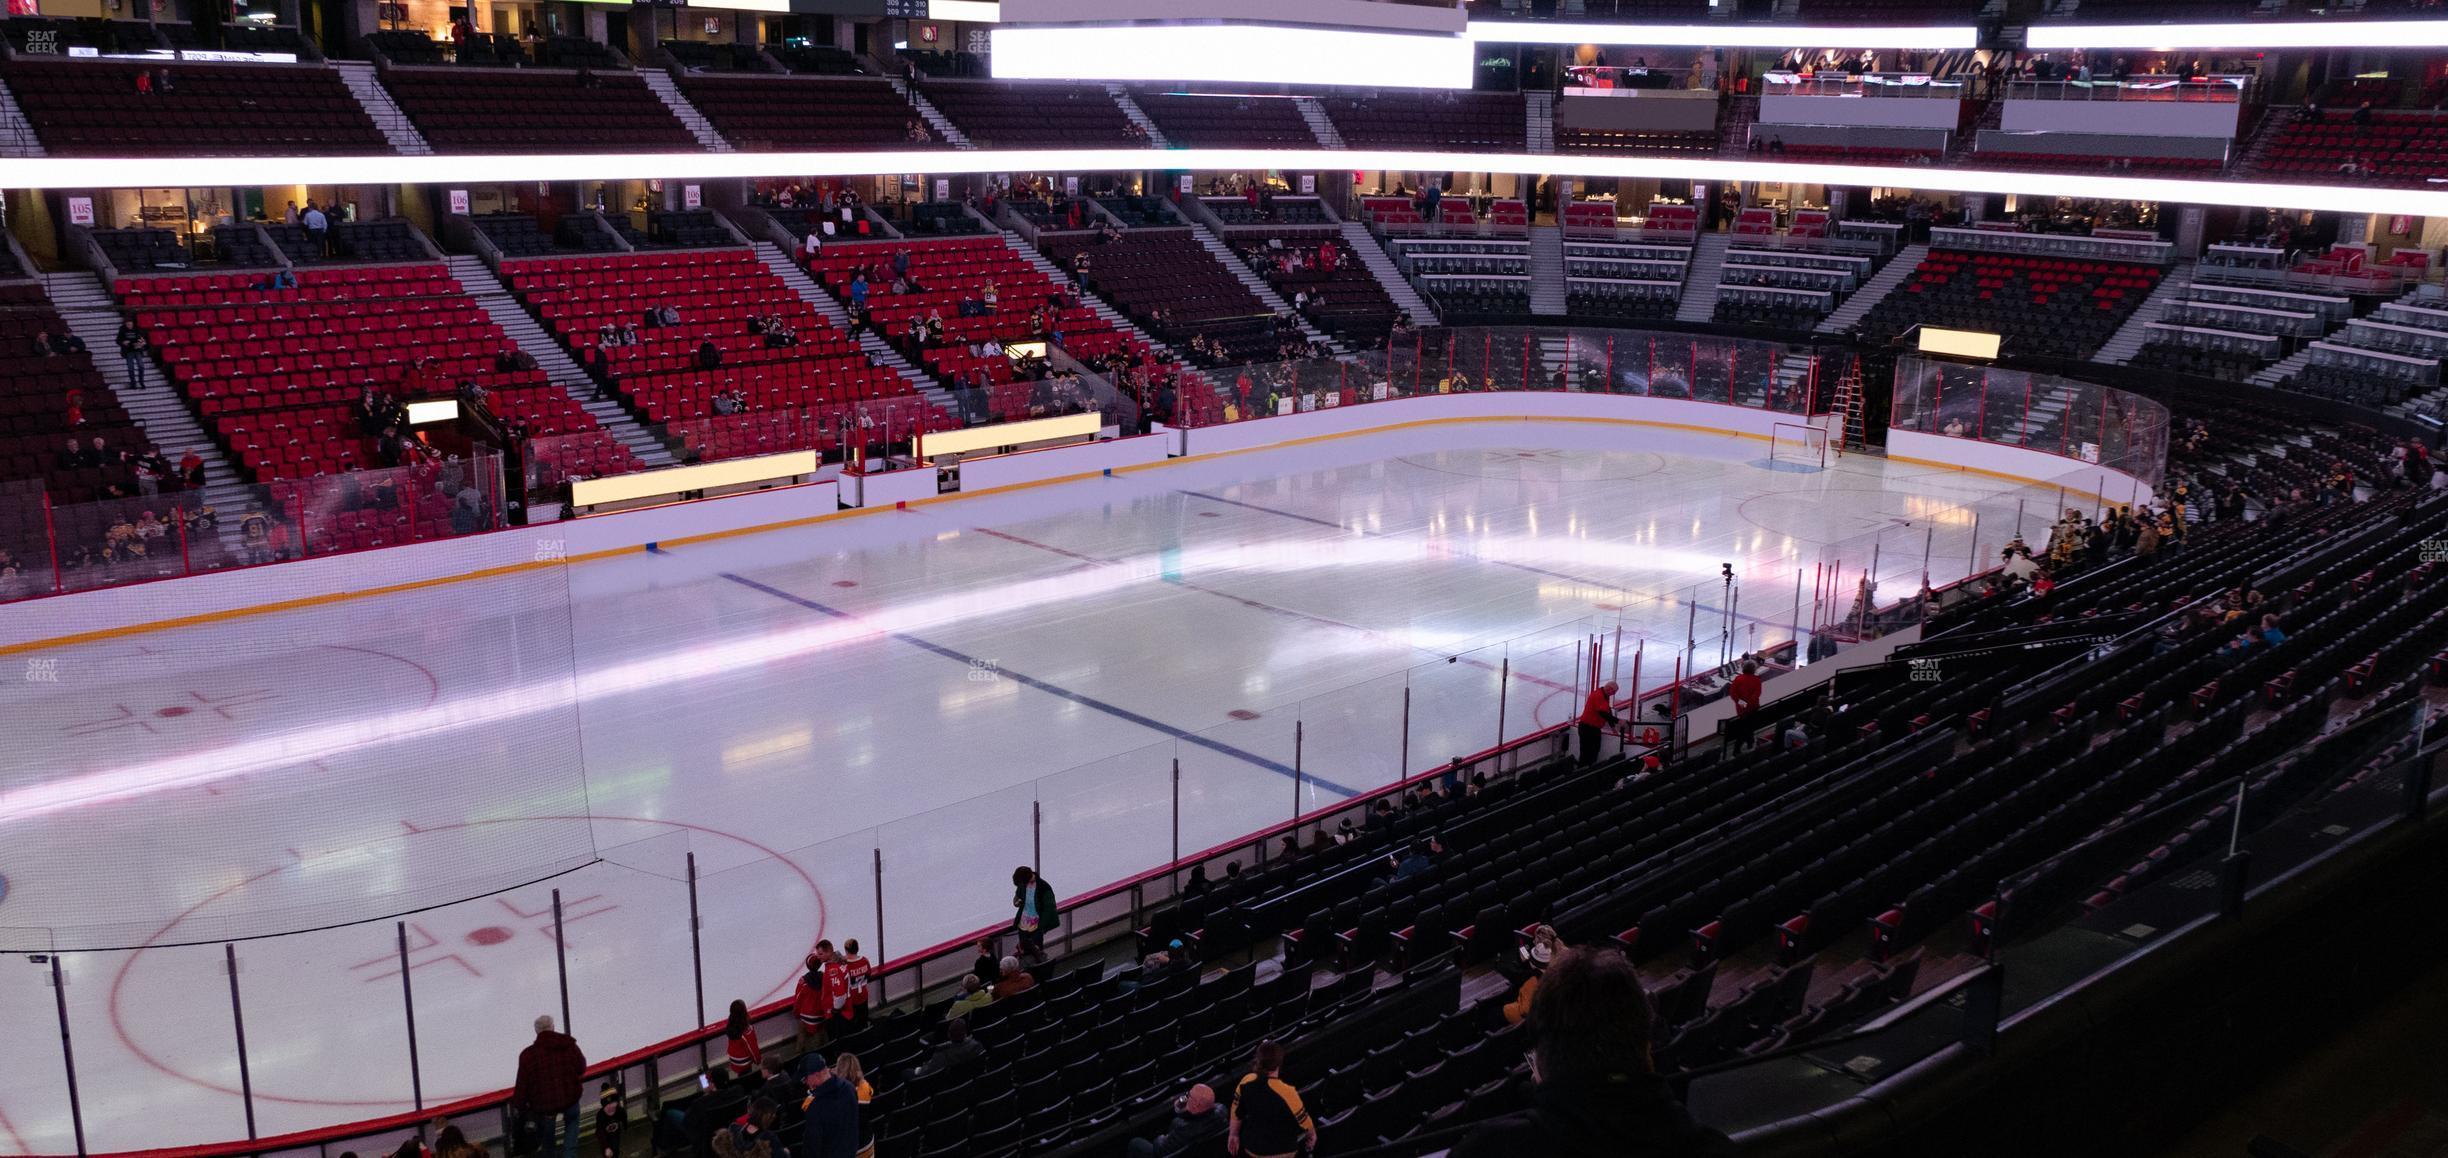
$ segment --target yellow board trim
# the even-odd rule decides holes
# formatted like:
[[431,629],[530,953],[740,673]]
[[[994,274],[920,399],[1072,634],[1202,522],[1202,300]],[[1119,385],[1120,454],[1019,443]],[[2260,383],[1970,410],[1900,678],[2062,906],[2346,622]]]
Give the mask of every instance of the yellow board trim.
[[[125,625],[0,646],[0,657],[300,610],[625,556],[646,550],[639,546],[612,548],[559,559],[508,564],[462,573],[356,590],[329,593]],[[1587,416],[1460,416],[1411,420],[1349,431],[1315,435],[1257,446],[1173,457],[1158,462],[1111,468],[1120,475],[1400,430],[1452,425],[1507,423],[1566,423],[1649,427],[1766,442],[1770,435],[1665,421]],[[852,518],[973,498],[981,498],[1102,477],[1103,470],[1095,470],[918,499],[890,507],[861,507],[754,526],[713,531],[657,542],[657,548],[672,548],[800,528]],[[1890,456],[1887,461],[1952,469],[2032,485],[2057,485],[2039,479],[1924,459]],[[2067,490],[2094,501],[2107,501],[2095,492]]]

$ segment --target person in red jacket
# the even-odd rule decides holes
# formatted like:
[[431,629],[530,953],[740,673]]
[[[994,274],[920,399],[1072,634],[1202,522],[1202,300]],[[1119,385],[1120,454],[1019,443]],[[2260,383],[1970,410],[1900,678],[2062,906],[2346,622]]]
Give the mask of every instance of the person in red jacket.
[[1754,660],[1745,660],[1737,674],[1728,681],[1727,694],[1735,708],[1736,727],[1729,733],[1733,744],[1739,747],[1749,747],[1754,729],[1741,726],[1740,721],[1756,712],[1760,705],[1763,689],[1762,682],[1757,674],[1758,666]]
[[553,1017],[544,1014],[535,1020],[536,1039],[520,1053],[510,1106],[518,1115],[539,1126],[544,1135],[544,1146],[551,1148],[555,1116],[559,1119],[561,1158],[576,1158],[586,1059],[572,1037],[556,1031]]
[[861,954],[857,939],[849,939],[844,942],[844,951],[841,961],[844,974],[846,998],[842,1015],[848,1024],[855,1025],[865,1020],[869,999],[869,980],[873,965]]
[[1618,722],[1612,704],[1619,686],[1610,680],[1590,692],[1578,721],[1578,736],[1580,744],[1580,764],[1584,767],[1594,766],[1598,758],[1603,729]]
[[1763,688],[1762,682],[1757,673],[1759,664],[1752,660],[1744,660],[1739,671],[1728,683],[1728,696],[1733,701],[1738,716],[1747,716],[1759,709]]
[[762,1050],[745,1001],[735,998],[729,1005],[726,1027],[726,1058],[731,1075],[736,1079],[744,1077],[756,1071],[762,1063]]
[[794,994],[794,1013],[799,1023],[803,1044],[812,1043],[821,1033],[830,1016],[831,996],[827,991],[826,959],[830,952],[830,943],[821,942],[805,960],[806,971],[797,984]]

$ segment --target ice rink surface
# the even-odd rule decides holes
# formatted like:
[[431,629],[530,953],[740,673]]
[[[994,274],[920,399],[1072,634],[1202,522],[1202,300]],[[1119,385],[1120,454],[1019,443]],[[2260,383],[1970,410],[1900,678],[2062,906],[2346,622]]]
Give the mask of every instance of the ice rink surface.
[[[0,1054],[0,1154],[74,1151],[46,949],[60,954],[88,1146],[102,1152],[246,1137],[224,941],[234,942],[259,1134],[269,1135],[410,1110],[400,934],[404,922],[426,1106],[507,1086],[534,1014],[559,1011],[552,894],[566,928],[572,1027],[592,1058],[612,1057],[694,1028],[688,878],[694,858],[709,1009],[782,997],[814,939],[860,937],[870,958],[903,955],[1008,917],[1010,868],[1033,861],[1069,897],[1396,778],[1570,717],[1580,640],[1621,637],[1657,685],[1695,633],[1710,663],[1730,622],[1734,649],[1793,637],[1797,578],[1876,539],[1884,600],[1949,580],[2003,544],[2016,514],[2036,537],[2053,512],[2056,490],[1857,457],[1817,471],[1769,461],[1762,442],[1641,428],[1511,421],[1417,428],[1233,456],[43,652],[1,682],[0,1017],[16,1047]],[[1729,611],[1719,563],[1741,576]]]

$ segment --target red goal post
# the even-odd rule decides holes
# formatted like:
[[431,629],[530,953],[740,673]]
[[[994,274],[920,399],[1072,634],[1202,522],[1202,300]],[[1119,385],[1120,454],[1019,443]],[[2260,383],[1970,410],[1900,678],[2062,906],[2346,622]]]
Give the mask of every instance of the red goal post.
[[1812,424],[1778,422],[1772,426],[1770,462],[1790,462],[1816,469],[1825,469],[1828,464],[1830,439],[1826,429]]

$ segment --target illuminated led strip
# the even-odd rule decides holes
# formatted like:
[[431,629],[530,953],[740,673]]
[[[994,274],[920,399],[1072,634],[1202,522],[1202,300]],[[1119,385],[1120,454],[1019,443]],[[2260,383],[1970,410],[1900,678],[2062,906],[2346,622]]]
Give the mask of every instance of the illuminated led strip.
[[1982,193],[2013,193],[2229,206],[2309,209],[2416,216],[2448,216],[2448,184],[2424,190],[1899,166],[1868,166],[1669,157],[1462,153],[1383,150],[1149,149],[820,152],[222,158],[23,158],[0,164],[0,188],[81,189],[286,185],[483,184],[518,181],[654,179],[687,181],[773,177],[1187,170],[1473,172],[1708,181],[1773,181]]
[[1336,84],[1369,87],[1466,89],[1472,86],[1474,42],[1463,37],[1252,25],[1126,25],[1083,27],[998,27],[992,30],[991,64],[996,79],[1232,82],[1302,84],[1330,75]]
[[2419,49],[2448,47],[2448,20],[2344,20],[2323,22],[2082,25],[2033,25],[2026,30],[2026,47],[2033,49],[2261,49],[2378,47]]
[[1466,27],[1465,35],[1474,40],[1497,43],[1586,44],[1629,46],[1676,46],[1791,49],[1796,47],[1852,49],[1871,48],[1942,50],[1977,48],[1979,30],[1970,26],[1859,26],[1604,24],[1473,22]]

